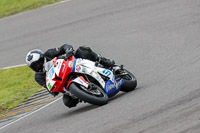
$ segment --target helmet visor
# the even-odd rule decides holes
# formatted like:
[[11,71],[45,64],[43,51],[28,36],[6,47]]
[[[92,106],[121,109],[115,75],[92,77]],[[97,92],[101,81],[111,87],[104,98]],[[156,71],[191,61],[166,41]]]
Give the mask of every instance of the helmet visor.
[[[36,72],[42,72],[43,70],[43,68],[44,60],[40,59],[40,60],[32,63],[30,67],[30,68]],[[44,59],[44,58],[43,57],[43,59]]]

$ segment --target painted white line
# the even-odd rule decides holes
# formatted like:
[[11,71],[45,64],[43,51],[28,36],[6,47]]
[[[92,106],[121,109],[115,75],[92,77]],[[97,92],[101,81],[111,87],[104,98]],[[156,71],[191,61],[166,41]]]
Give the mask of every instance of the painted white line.
[[60,4],[71,1],[72,0],[66,0],[52,4],[41,7],[42,8],[50,7],[56,5]]
[[[60,4],[71,1],[72,0],[66,0],[52,4],[40,7],[41,8],[36,8],[35,10],[42,8],[43,8],[56,5],[59,4]],[[29,10],[25,12],[21,12],[17,14],[9,16],[10,17],[5,17],[4,19],[8,18],[17,17],[18,15],[22,15],[32,11],[33,10]]]
[[60,98],[59,98],[44,106],[40,108],[39,109],[32,112],[31,113],[24,116],[6,125],[0,128],[0,130],[8,126],[21,120],[39,111],[54,103],[62,98],[61,96]]
[[[0,130],[8,126],[21,120],[24,118],[25,118],[39,111],[52,104],[61,99],[63,97],[61,97],[57,99],[48,104],[47,104],[44,106],[40,108],[39,109],[32,112],[16,120],[12,122],[7,124],[8,125],[4,125],[3,127],[0,127]],[[16,65],[2,68],[2,69],[6,69],[18,67],[28,65],[26,64],[19,64],[21,65]]]
[[[54,103],[61,99],[63,97],[61,97],[44,106],[40,108],[39,109],[32,112],[14,121],[8,124],[3,126],[4,127],[0,127],[0,130],[6,127],[19,121],[37,112],[41,110]],[[48,5],[41,8],[43,8],[53,6],[59,4],[60,4],[71,1],[72,0],[65,0],[57,3],[51,4],[53,5]],[[27,65],[25,64],[19,64],[21,65],[16,65],[7,67],[1,68],[0,69],[6,69],[18,67]]]
[[[16,120],[8,124],[3,126],[4,127],[0,127],[0,130],[6,127],[19,121],[37,112],[41,110],[54,103],[61,99],[63,97],[61,97],[55,100],[50,103],[49,103],[42,107],[37,110],[34,111]],[[59,4],[60,4],[71,1],[72,0],[65,0],[63,1],[49,5],[42,7],[43,8],[53,6]],[[25,64],[19,64],[21,65],[16,65],[7,67],[1,68],[0,69],[6,69],[18,67],[27,65]]]
[[26,64],[19,64],[21,65],[16,65],[7,67],[1,68],[0,69],[6,69],[18,67],[22,66],[26,66]]

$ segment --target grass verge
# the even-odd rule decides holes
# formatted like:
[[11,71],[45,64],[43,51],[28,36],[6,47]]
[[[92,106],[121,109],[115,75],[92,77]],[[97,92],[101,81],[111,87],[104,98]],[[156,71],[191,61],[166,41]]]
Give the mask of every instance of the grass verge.
[[11,68],[7,69],[1,69],[0,72],[0,112],[6,111],[12,108],[21,103],[27,98],[38,91],[38,90],[42,88],[42,87],[37,84],[34,79],[34,73],[30,68],[26,66],[22,66],[22,67]]
[[0,18],[1,18],[11,15],[17,14],[17,13],[33,9],[46,5],[54,3],[61,1],[63,0],[0,0]]

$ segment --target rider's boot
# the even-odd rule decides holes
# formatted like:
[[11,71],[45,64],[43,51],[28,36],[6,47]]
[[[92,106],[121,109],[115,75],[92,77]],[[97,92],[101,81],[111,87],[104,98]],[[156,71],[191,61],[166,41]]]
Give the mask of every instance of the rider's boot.
[[111,60],[101,56],[102,55],[98,55],[99,59],[99,62],[106,67],[113,67],[115,65],[115,61],[113,60]]
[[79,99],[75,99],[68,95],[64,94],[63,95],[63,102],[65,105],[66,106],[70,108],[74,107],[79,103]]

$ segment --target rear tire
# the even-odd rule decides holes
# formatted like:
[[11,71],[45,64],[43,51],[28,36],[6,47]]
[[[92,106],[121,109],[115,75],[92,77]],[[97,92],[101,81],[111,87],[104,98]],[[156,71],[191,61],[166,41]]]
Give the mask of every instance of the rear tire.
[[121,87],[120,90],[124,92],[129,92],[135,89],[137,85],[137,80],[135,76],[130,72],[128,70],[124,69],[124,72],[128,73],[126,74],[128,75],[124,75],[122,78],[124,79],[124,82]]
[[69,86],[69,91],[77,97],[82,100],[91,104],[98,105],[100,106],[108,103],[108,97],[106,93],[99,87],[97,85],[97,91],[98,91],[102,94],[99,96],[95,95],[91,95],[93,94],[87,92],[80,87],[80,85],[73,83],[72,82]]

